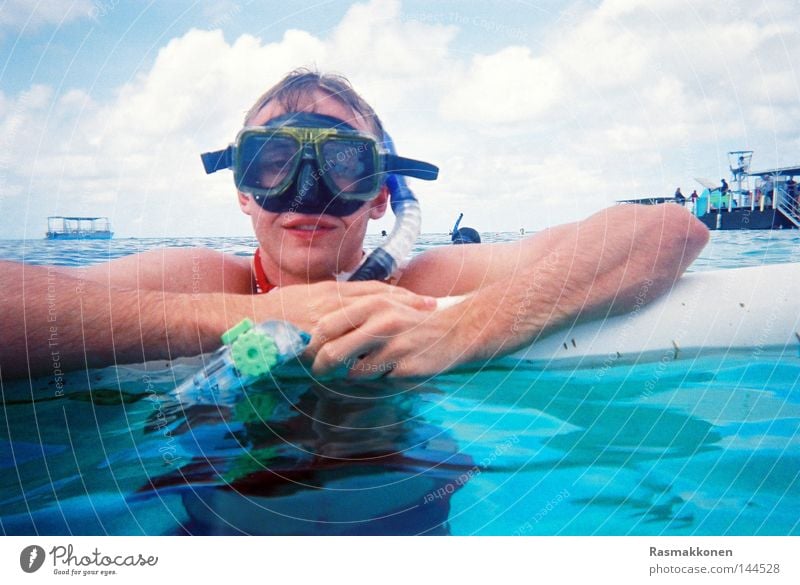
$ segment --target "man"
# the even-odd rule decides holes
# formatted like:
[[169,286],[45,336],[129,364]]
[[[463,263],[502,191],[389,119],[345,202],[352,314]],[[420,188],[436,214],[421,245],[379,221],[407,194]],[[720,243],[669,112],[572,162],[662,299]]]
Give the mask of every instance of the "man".
[[479,233],[474,228],[468,227],[459,227],[460,223],[463,218],[463,213],[460,213],[458,218],[451,232],[451,240],[454,245],[470,244],[481,243],[481,239]]
[[798,193],[797,192],[797,183],[792,176],[785,183],[786,187],[786,191],[791,203],[793,203],[797,197]]
[[[439,247],[415,258],[393,282],[336,282],[333,275],[354,270],[363,257],[363,241],[369,219],[378,219],[385,213],[388,197],[386,186],[347,214],[322,213],[327,204],[306,200],[322,183],[324,174],[299,165],[284,192],[274,197],[238,191],[239,207],[250,217],[259,246],[254,261],[205,249],[167,249],[151,251],[83,269],[28,266],[4,261],[0,267],[3,290],[0,312],[5,338],[0,350],[0,375],[7,377],[52,374],[56,358],[61,371],[190,355],[218,348],[220,334],[246,316],[254,320],[287,319],[312,334],[312,343],[305,355],[314,373],[367,377],[386,372],[391,376],[434,375],[458,364],[489,359],[527,345],[561,326],[632,309],[645,282],[652,297],[669,289],[704,246],[708,236],[706,228],[678,206],[616,206],[580,222],[556,227],[514,243]],[[381,141],[383,132],[379,118],[343,78],[300,70],[293,72],[258,100],[245,119],[245,127],[276,126],[292,128],[292,116],[322,116]],[[434,296],[469,295],[465,302],[436,312]],[[254,280],[271,293],[254,296]],[[288,197],[291,204],[278,205],[281,197]]]

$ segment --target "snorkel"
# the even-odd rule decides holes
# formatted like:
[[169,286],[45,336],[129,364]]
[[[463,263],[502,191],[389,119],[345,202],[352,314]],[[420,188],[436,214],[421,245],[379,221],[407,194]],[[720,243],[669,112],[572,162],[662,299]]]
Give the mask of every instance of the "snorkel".
[[458,232],[459,226],[464,214],[460,213],[451,231],[452,240]]
[[[395,223],[391,233],[384,244],[375,249],[348,279],[350,281],[385,280],[394,275],[411,252],[421,230],[421,208],[414,194],[408,186],[404,176],[389,172],[385,181],[390,193],[390,204],[395,217]],[[395,146],[389,134],[384,131],[383,147],[389,154],[396,154]]]

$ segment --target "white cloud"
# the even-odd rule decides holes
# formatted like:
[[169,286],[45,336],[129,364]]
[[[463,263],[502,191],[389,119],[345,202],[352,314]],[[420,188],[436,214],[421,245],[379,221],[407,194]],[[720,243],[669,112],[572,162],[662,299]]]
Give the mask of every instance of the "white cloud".
[[90,0],[5,0],[0,7],[0,27],[5,28],[25,29],[36,28],[43,25],[59,25],[74,20],[91,17],[97,10],[95,3]]
[[[726,3],[725,10],[703,3],[607,1],[594,8],[579,4],[533,42],[524,46],[516,35],[512,45],[490,50],[470,44],[470,35],[458,37],[459,20],[445,24],[404,17],[399,0],[378,0],[353,6],[327,34],[316,36],[296,22],[271,44],[248,34],[226,41],[221,31],[192,30],[164,44],[150,69],[133,74],[110,101],[100,102],[85,88],[71,88],[56,96],[52,88],[37,85],[17,95],[0,94],[0,210],[6,218],[20,218],[36,196],[38,214],[91,212],[113,214],[119,231],[127,234],[247,233],[247,222],[236,209],[230,173],[204,176],[198,156],[201,151],[224,147],[234,136],[248,107],[265,89],[294,67],[306,66],[344,73],[382,116],[403,154],[437,163],[443,168],[439,183],[413,183],[424,200],[427,230],[446,230],[460,209],[482,229],[532,228],[580,217],[621,197],[672,194],[676,185],[689,186],[693,176],[721,176],[725,150],[748,146],[763,151],[778,152],[786,164],[800,161],[793,122],[800,113],[800,94],[792,63],[800,61],[800,45],[786,19],[794,12],[792,2],[770,3],[770,10],[741,1]],[[238,5],[229,5],[212,16],[221,19]],[[5,219],[3,230],[15,229],[20,220]]]
[[403,82],[417,76],[437,72],[440,64],[447,56],[448,45],[455,32],[453,28],[426,24],[411,20],[403,22],[401,14],[401,2],[397,0],[380,0],[352,6],[332,34],[329,45],[331,50],[325,63],[340,68],[350,76],[365,74],[373,78],[387,78],[395,82]]
[[562,68],[580,83],[580,89],[592,97],[594,92],[612,88],[627,87],[638,80],[652,63],[652,50],[657,40],[620,21],[618,14],[608,8],[608,3],[604,3],[595,10],[575,13],[570,19],[561,22],[558,29],[550,31],[548,44],[550,53]]
[[561,72],[549,58],[535,58],[528,47],[509,47],[491,55],[478,55],[474,57],[467,73],[459,79],[441,101],[442,112],[445,117],[457,120],[492,124],[493,123],[508,124],[525,120],[530,121],[538,119],[549,111],[564,91]]
[[[168,42],[159,52],[152,66],[120,87],[113,102],[96,103],[89,94],[76,88],[55,96],[51,87],[37,86],[11,100],[1,99],[0,144],[15,143],[6,165],[8,178],[22,189],[2,191],[8,204],[13,195],[17,206],[27,206],[31,196],[47,193],[49,210],[40,213],[102,213],[114,215],[119,224],[135,226],[134,218],[150,217],[152,222],[140,221],[144,235],[171,222],[170,233],[208,233],[245,232],[247,223],[237,209],[230,173],[205,176],[199,158],[200,152],[222,147],[234,138],[246,111],[260,94],[291,69],[301,65],[344,71],[351,60],[368,61],[362,51],[353,49],[353,42],[363,47],[380,38],[379,46],[368,54],[382,64],[379,68],[359,67],[367,92],[397,97],[410,90],[408,85],[388,86],[386,82],[404,61],[393,56],[403,47],[403,29],[387,21],[385,31],[375,26],[359,41],[364,10],[356,5],[328,39],[320,39],[303,30],[289,29],[278,42],[266,43],[248,34],[226,43],[221,31],[193,30]],[[404,25],[421,40],[426,34],[417,22]],[[410,80],[414,72],[408,67],[424,53],[420,47],[405,65]],[[178,221],[188,213],[204,218],[197,221]]]

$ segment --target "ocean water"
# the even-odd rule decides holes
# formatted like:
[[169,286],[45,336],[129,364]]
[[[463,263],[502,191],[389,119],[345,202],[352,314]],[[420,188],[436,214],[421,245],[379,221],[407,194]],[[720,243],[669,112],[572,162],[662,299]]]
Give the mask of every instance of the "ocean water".
[[[68,374],[63,397],[56,394],[53,379],[2,381],[3,416],[0,422],[0,524],[3,534],[293,534],[708,535],[800,535],[800,358],[796,355],[748,355],[671,362],[654,376],[653,364],[611,367],[599,382],[595,370],[545,370],[509,360],[422,380],[318,383],[299,370],[253,386],[233,404],[210,406],[180,404],[170,392],[197,367],[197,360],[187,359]],[[0,258],[66,265],[90,264],[160,246],[205,246],[240,255],[252,255],[254,241],[248,237],[77,242],[0,241]],[[800,232],[716,232],[692,271],[800,261]],[[416,251],[449,243],[447,235],[424,235]],[[483,234],[486,241],[512,241],[518,234]]]

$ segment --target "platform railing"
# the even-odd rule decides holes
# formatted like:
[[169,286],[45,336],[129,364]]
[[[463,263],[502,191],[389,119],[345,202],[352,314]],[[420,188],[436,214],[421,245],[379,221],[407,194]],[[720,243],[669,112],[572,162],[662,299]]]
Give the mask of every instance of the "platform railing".
[[797,227],[800,228],[800,205],[796,199],[781,191],[776,189],[775,192],[775,207]]

